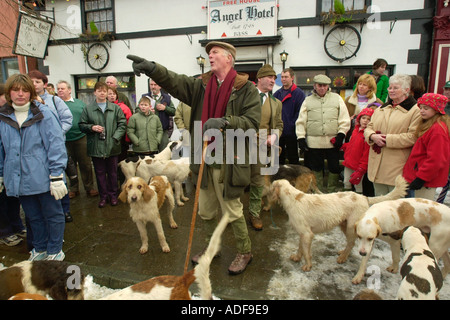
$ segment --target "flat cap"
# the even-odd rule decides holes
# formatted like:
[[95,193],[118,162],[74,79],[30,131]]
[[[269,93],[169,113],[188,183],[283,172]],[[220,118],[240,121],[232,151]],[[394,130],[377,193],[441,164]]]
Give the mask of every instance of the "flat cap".
[[327,76],[323,74],[318,74],[313,78],[313,82],[315,83],[324,84],[331,84],[331,79]]
[[444,88],[450,88],[450,81],[447,81],[444,86]]
[[214,47],[217,46],[222,48],[230,52],[234,59],[236,59],[236,48],[232,45],[225,42],[217,41],[212,41],[207,44],[205,49],[207,54],[209,54],[210,50]]
[[275,78],[277,77],[275,72],[271,65],[269,64],[265,64],[265,65],[261,67],[258,71],[256,76],[258,79],[263,77],[270,76],[275,76]]

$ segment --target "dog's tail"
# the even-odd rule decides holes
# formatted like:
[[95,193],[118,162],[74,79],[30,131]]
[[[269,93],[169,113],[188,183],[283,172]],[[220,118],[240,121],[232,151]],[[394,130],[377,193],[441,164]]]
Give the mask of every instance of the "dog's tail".
[[395,182],[395,188],[389,193],[383,196],[371,197],[367,197],[369,205],[373,205],[373,204],[385,201],[391,200],[395,200],[401,198],[403,198],[406,194],[409,186],[407,181],[400,175],[396,177]]
[[196,280],[195,280],[198,285],[200,291],[200,295],[201,299],[206,300],[212,300],[212,290],[209,275],[211,261],[220,249],[221,243],[221,238],[224,231],[229,222],[228,214],[223,215],[221,220],[213,233],[208,246],[204,254],[200,258],[198,264],[195,268],[195,273]]

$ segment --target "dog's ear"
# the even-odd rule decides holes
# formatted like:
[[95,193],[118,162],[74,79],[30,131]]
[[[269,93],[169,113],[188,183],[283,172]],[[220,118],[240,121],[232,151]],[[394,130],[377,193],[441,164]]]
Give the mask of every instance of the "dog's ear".
[[361,220],[361,219],[357,221],[354,225],[354,233],[357,234],[357,228]]
[[381,233],[382,235],[382,230],[376,217],[375,217],[372,219],[376,226],[377,230],[377,238]]
[[155,192],[146,184],[143,185],[143,190],[142,192],[143,198],[145,202],[149,202],[155,194]]
[[128,190],[128,182],[127,182],[123,184],[121,193],[119,194],[118,199],[123,202],[125,203],[127,202]]

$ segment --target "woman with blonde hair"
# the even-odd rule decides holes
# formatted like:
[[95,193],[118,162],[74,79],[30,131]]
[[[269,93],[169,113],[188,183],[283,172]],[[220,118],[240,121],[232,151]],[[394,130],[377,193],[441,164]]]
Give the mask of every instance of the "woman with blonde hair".
[[369,104],[376,103],[382,104],[382,101],[376,97],[377,87],[375,80],[373,76],[369,74],[364,74],[359,77],[354,91],[352,95],[345,99],[350,118],[358,115],[360,111],[367,107]]
[[368,179],[374,183],[375,195],[383,195],[393,190],[395,183],[395,178],[403,173],[403,168],[407,160],[413,146],[417,139],[416,130],[421,120],[419,107],[417,108],[416,100],[410,95],[411,79],[410,75],[396,74],[389,79],[389,101],[375,110],[370,122],[365,130],[364,135],[367,142],[371,147],[369,154],[368,169]]

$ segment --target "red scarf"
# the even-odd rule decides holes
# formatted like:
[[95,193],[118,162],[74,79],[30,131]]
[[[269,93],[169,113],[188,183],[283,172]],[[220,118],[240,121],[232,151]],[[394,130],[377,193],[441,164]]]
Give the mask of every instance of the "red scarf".
[[218,89],[218,83],[217,78],[215,74],[213,74],[208,83],[206,87],[203,104],[202,115],[201,120],[203,125],[208,119],[213,118],[220,118],[225,116],[226,108],[234,83],[235,78],[238,73],[233,69],[231,69],[224,80],[221,86]]

